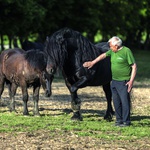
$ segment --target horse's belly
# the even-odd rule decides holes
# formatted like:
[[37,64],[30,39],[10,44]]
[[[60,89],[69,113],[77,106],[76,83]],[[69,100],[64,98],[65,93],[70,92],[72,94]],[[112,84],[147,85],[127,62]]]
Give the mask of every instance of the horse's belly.
[[109,70],[108,69],[106,73],[105,71],[101,72],[99,69],[92,78],[88,83],[87,85],[90,86],[97,86],[104,85],[110,82],[112,79],[111,71]]
[[96,78],[98,77],[94,78],[86,84],[88,85],[86,86],[99,86],[104,85],[110,82],[111,82],[111,78],[107,77],[103,78]]

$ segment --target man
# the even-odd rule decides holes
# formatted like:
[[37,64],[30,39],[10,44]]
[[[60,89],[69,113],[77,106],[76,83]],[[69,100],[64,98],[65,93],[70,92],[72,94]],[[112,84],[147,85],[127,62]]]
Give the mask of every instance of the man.
[[108,41],[110,48],[110,50],[100,55],[95,59],[93,61],[85,62],[83,65],[83,66],[88,68],[89,70],[95,64],[108,56],[111,57],[111,62],[112,80],[111,87],[113,100],[115,111],[116,117],[116,121],[115,125],[121,127],[130,126],[131,123],[130,118],[130,107],[131,109],[130,102],[130,92],[132,88],[133,84],[136,74],[137,67],[132,53],[130,49],[124,46],[122,46],[122,41],[119,37],[115,36]]

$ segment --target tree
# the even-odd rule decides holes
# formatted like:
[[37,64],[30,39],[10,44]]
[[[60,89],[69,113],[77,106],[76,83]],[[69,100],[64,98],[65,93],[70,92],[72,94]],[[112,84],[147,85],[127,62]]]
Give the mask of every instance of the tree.
[[21,42],[22,42],[24,38],[28,37],[31,33],[35,33],[39,29],[41,25],[41,21],[43,18],[44,13],[45,9],[39,5],[38,6],[38,1],[30,0],[23,1],[17,0],[6,0],[1,2],[0,1],[1,13],[0,15],[2,23],[0,26],[1,31],[1,35],[8,35],[9,41],[9,46],[11,49],[11,43],[13,38],[17,36],[18,37],[20,38]]
[[[16,41],[16,37],[20,39],[20,43],[33,35],[39,40],[40,39],[43,43],[45,40],[47,35],[50,35],[55,32],[61,28],[65,27],[69,27],[82,33],[87,33],[83,35],[85,35],[90,41],[94,42],[94,37],[98,31],[101,35],[104,42],[114,35],[119,35],[124,41],[127,45],[137,47],[141,47],[141,41],[145,44],[144,48],[148,48],[150,44],[150,30],[149,26],[150,14],[150,9],[149,11],[150,4],[149,0],[142,0],[144,1],[135,0],[129,1],[131,0],[94,0],[96,1],[90,0],[85,1],[83,0],[78,1],[72,0],[62,0],[64,1],[56,0],[45,1],[41,0],[25,0],[27,1],[19,0],[0,0],[0,32],[2,48],[3,48],[3,35],[7,35],[9,39],[9,48],[12,44],[12,41]],[[146,38],[142,38],[144,34]]]

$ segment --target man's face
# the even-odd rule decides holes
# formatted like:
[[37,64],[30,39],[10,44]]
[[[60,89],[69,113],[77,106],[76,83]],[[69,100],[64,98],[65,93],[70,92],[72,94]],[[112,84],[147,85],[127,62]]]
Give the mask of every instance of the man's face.
[[112,45],[111,42],[109,44],[110,48],[113,52],[117,52],[118,50],[118,46],[116,45]]

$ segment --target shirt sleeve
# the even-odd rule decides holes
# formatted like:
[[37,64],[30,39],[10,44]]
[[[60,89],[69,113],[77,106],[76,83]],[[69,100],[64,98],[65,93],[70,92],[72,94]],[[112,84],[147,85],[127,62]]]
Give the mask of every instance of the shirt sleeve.
[[135,63],[135,60],[132,52],[129,48],[129,50],[127,54],[127,58],[129,65],[133,65],[131,64]]
[[106,52],[106,56],[111,56],[111,52],[113,51],[109,50]]

